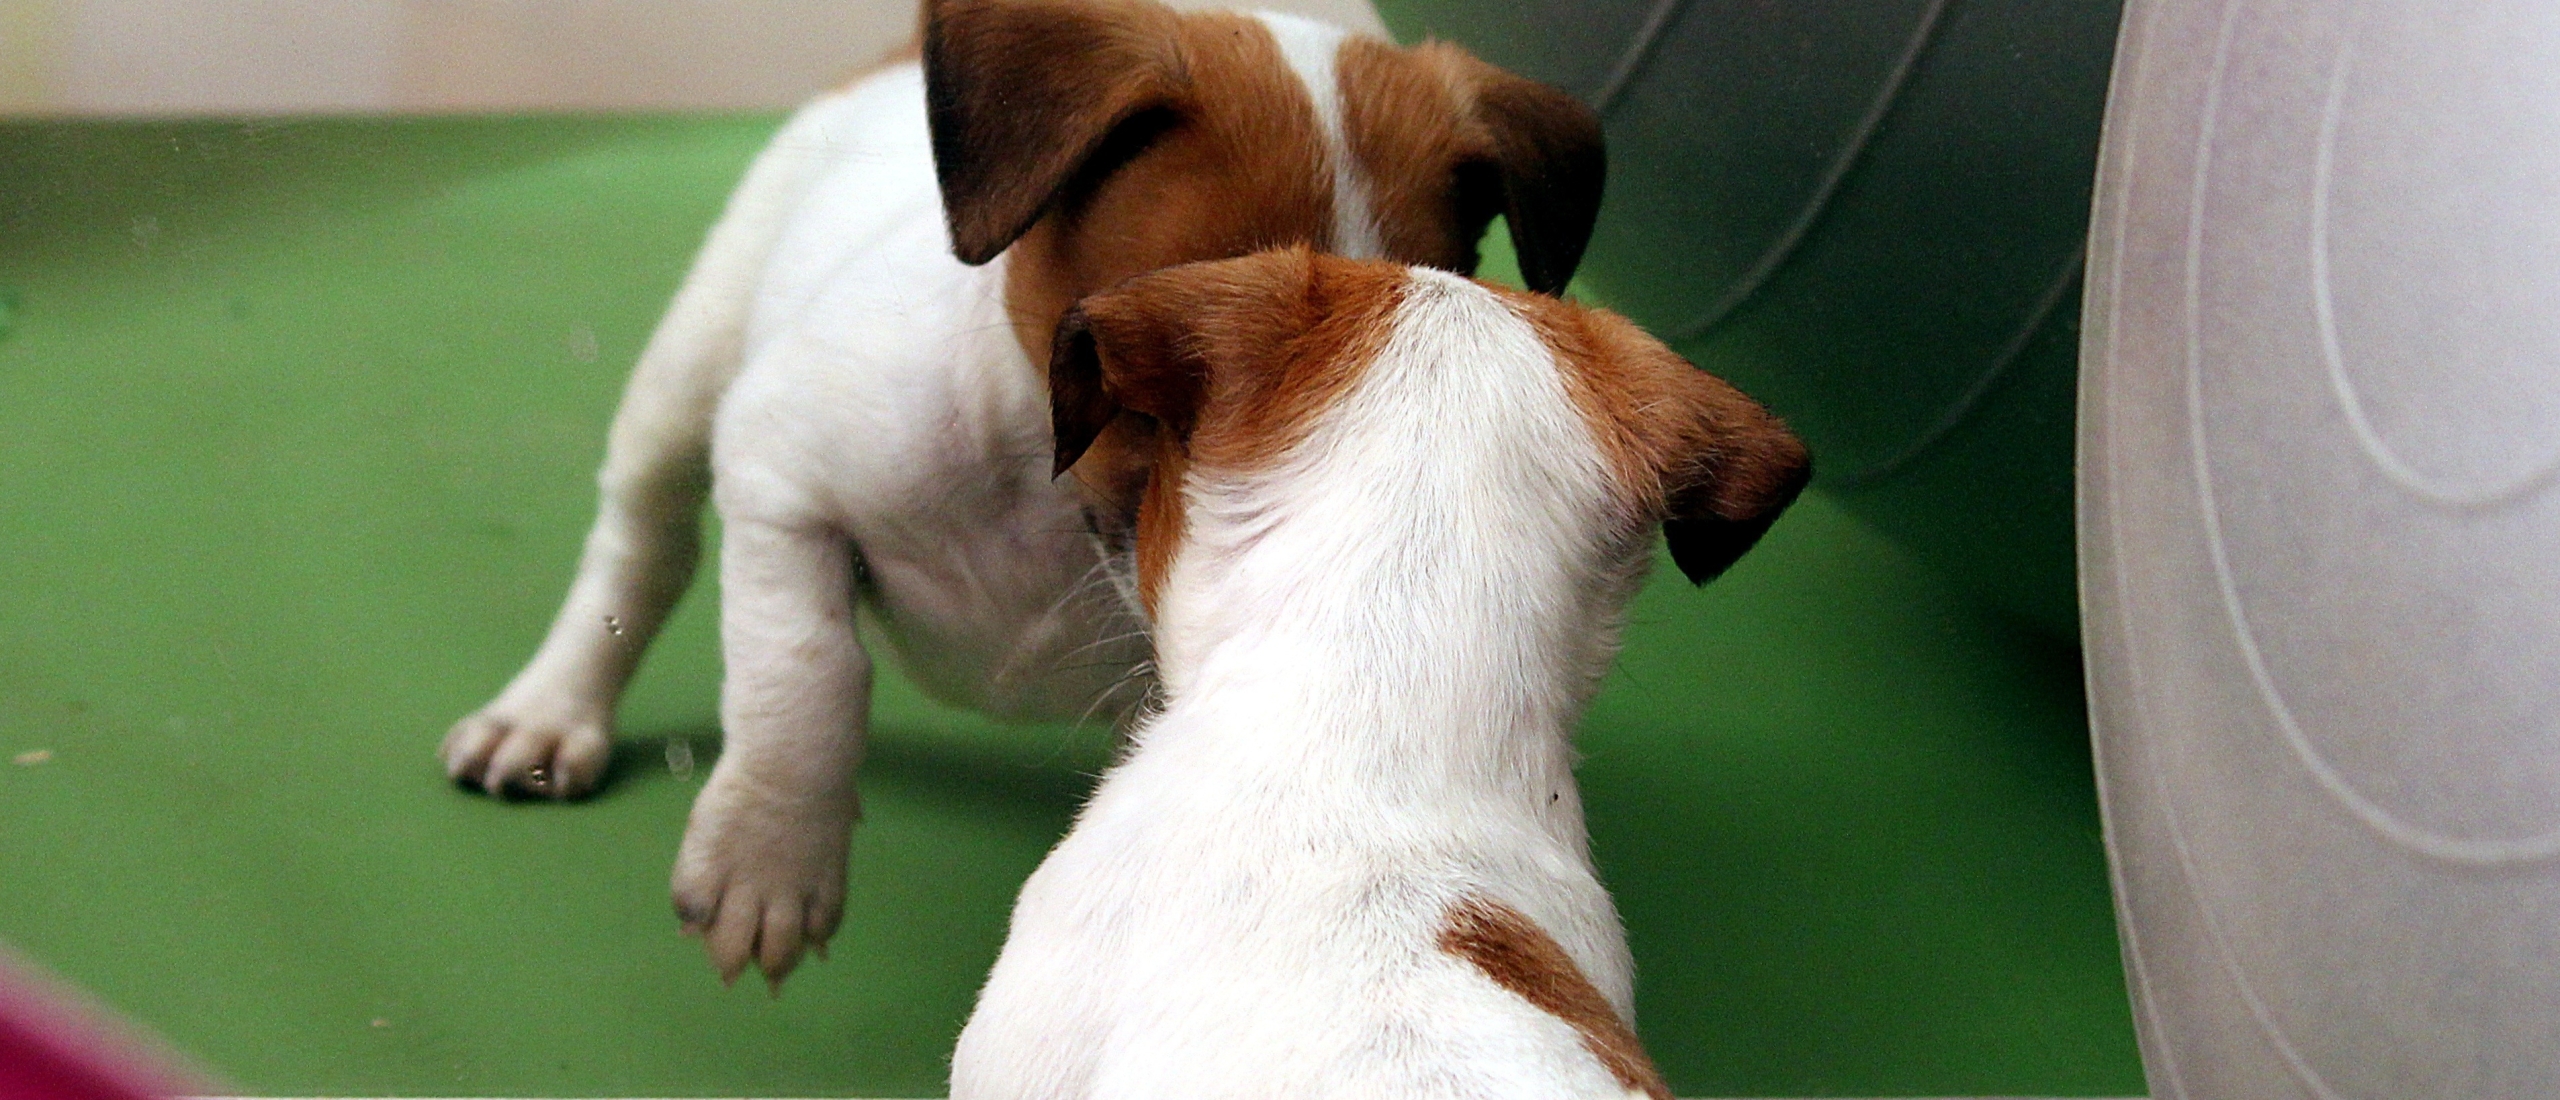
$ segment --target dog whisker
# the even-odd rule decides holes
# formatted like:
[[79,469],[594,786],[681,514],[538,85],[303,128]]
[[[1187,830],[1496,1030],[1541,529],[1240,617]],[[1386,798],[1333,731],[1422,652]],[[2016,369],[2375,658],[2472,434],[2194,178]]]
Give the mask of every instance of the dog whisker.
[[1157,693],[1157,686],[1154,681],[1155,665],[1151,659],[1141,661],[1132,666],[1129,671],[1099,692],[1076,721],[1075,725],[1081,726],[1092,718],[1095,712],[1115,694],[1128,687],[1135,685],[1141,687],[1135,699],[1117,713],[1112,723],[1115,728],[1126,729],[1133,713]]
[[[1080,656],[1102,647],[1135,639],[1148,637],[1149,631],[1139,629],[1101,638],[1078,647],[1061,655],[1061,661]],[[1098,667],[1098,665],[1065,666],[1060,667]],[[1102,662],[1099,664],[1108,664],[1114,662]]]

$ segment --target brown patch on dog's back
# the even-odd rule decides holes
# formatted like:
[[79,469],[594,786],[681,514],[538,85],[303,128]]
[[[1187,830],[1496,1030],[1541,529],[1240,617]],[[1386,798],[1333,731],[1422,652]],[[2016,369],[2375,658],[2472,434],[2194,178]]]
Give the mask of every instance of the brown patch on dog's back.
[[1576,1029],[1583,1043],[1622,1086],[1657,1100],[1671,1100],[1671,1093],[1631,1029],[1555,940],[1520,912],[1500,902],[1478,896],[1462,900],[1447,912],[1437,943],[1442,951],[1469,962],[1499,985]]

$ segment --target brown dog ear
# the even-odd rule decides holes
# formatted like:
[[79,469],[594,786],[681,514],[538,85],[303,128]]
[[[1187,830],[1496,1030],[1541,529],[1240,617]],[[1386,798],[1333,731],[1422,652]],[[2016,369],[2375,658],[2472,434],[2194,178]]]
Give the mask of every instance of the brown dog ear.
[[1053,479],[1062,476],[1077,462],[1119,413],[1121,408],[1104,389],[1100,352],[1087,316],[1080,306],[1068,309],[1056,329],[1048,372],[1054,440]]
[[1721,380],[1683,364],[1693,377],[1687,414],[1692,419],[1684,452],[1673,456],[1664,473],[1664,538],[1675,563],[1694,584],[1702,585],[1722,574],[1759,540],[1810,480],[1812,468],[1810,453],[1796,436],[1762,406]]
[[1636,518],[1658,518],[1673,560],[1693,583],[1703,584],[1722,574],[1758,541],[1809,481],[1813,464],[1805,446],[1775,415],[1725,381],[1694,366],[1627,319],[1607,311],[1561,301],[1522,296],[1528,316],[1570,371],[1581,401]]
[[1561,90],[1476,62],[1472,68],[1474,112],[1491,139],[1490,162],[1499,177],[1503,209],[1526,287],[1540,293],[1560,296],[1572,277],[1592,235],[1605,186],[1606,156],[1600,117],[1590,107]]
[[1269,389],[1277,381],[1274,372],[1256,369],[1274,364],[1290,341],[1308,332],[1329,310],[1317,285],[1319,267],[1348,265],[1296,246],[1232,259],[1180,265],[1141,275],[1080,300],[1063,315],[1053,343],[1049,377],[1056,451],[1054,474],[1065,474],[1113,421],[1125,413],[1141,414],[1162,426],[1170,443],[1186,444],[1224,368],[1227,388],[1240,396]]
[[1097,154],[1133,155],[1161,120],[1170,65],[1172,12],[1152,3],[1053,0],[928,0],[923,11],[923,58],[931,145],[954,252],[965,264],[984,264],[1021,237]]

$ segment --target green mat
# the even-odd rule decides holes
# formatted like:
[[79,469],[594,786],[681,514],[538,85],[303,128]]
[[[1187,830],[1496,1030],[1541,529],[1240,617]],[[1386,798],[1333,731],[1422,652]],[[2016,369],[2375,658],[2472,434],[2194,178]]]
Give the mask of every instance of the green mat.
[[[999,944],[1014,889],[1063,829],[1105,753],[1104,729],[1004,728],[935,708],[886,675],[845,924],[831,962],[801,971],[781,998],[720,986],[670,916],[664,884],[690,795],[716,749],[714,597],[707,573],[647,665],[622,717],[628,740],[609,792],[586,805],[502,804],[444,784],[431,753],[446,724],[493,692],[531,650],[559,597],[591,508],[592,472],[621,379],[727,188],[775,120],[753,117],[0,126],[0,741],[0,937],[167,1037],[247,1092],[310,1095],[939,1095],[948,1047]],[[1692,592],[1666,569],[1638,606],[1624,661],[1586,723],[1584,781],[1599,860],[1626,916],[1639,969],[1640,1030],[1683,1095],[2130,1093],[2142,1088],[2113,931],[2073,653],[2009,630],[1820,495],[1811,496],[1723,582]],[[670,739],[696,753],[696,777],[673,774]]]

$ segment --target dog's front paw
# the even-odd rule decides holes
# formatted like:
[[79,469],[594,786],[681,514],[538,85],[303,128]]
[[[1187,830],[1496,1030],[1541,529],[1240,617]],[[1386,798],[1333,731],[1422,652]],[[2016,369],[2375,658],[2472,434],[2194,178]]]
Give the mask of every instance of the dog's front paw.
[[673,876],[673,904],[687,934],[699,936],[724,982],[731,982],[753,961],[776,992],[807,949],[822,955],[842,916],[849,835],[859,811],[853,796],[810,796],[774,791],[727,769],[716,769],[693,808]]
[[612,754],[605,716],[544,716],[501,700],[457,722],[442,743],[440,753],[447,775],[457,782],[471,784],[493,794],[517,794],[563,799],[580,797],[592,791],[603,776]]

